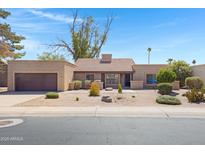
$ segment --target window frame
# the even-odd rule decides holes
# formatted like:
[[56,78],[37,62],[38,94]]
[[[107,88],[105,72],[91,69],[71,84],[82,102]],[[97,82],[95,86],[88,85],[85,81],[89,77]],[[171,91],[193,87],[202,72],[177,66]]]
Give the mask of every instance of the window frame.
[[[85,73],[85,80],[89,80],[94,81],[95,77],[94,73]],[[88,79],[87,76],[91,76],[89,75],[93,76],[93,79]]]
[[[105,78],[106,84],[110,85],[114,85],[119,84],[120,79],[119,74],[113,73],[107,73]],[[110,77],[113,75],[115,77]]]
[[[148,73],[150,74],[146,74],[146,84],[151,84],[149,85],[153,84],[157,84],[156,78],[156,74]],[[150,80],[151,82],[148,81],[148,76],[152,76],[152,79]]]

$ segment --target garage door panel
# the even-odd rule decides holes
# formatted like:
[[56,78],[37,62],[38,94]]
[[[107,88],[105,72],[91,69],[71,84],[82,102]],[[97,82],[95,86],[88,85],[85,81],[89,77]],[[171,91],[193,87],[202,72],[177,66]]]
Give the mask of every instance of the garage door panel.
[[15,90],[18,91],[56,91],[57,89],[57,74],[55,73],[16,73],[15,76]]

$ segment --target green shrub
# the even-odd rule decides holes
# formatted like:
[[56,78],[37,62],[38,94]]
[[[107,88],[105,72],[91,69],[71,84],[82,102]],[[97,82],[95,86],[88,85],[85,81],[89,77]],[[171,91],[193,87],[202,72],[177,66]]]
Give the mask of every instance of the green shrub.
[[86,89],[90,89],[91,83],[93,81],[89,80],[84,80],[84,88]]
[[77,98],[74,100],[79,101],[79,97],[75,97]]
[[205,87],[203,87],[202,90],[203,93],[205,93]]
[[186,96],[189,102],[201,102],[205,101],[205,99],[203,90],[199,90],[194,88],[195,89],[192,89],[187,92],[186,92],[185,96]]
[[203,87],[203,82],[201,78],[199,77],[187,77],[185,81],[186,87],[187,85],[189,89],[194,89],[192,88],[198,89],[202,89]]
[[121,94],[122,94],[122,85],[120,84],[118,84],[118,93]]
[[94,82],[91,84],[90,92],[90,96],[99,96],[100,94],[100,88],[98,83]]
[[157,87],[159,91],[160,94],[165,95],[169,95],[172,91],[172,84],[168,83],[161,83],[157,85]]
[[157,74],[157,82],[160,83],[171,83],[175,81],[176,79],[176,73],[167,68],[162,68],[164,69],[160,69],[160,70]]
[[165,95],[161,96],[159,96],[156,98],[156,102],[160,104],[177,105],[180,105],[181,103],[181,101],[177,98],[173,96]]
[[74,80],[76,81],[73,81],[74,85],[74,89],[77,90],[82,88],[82,81],[78,80]]
[[59,98],[59,94],[55,92],[50,92],[46,93],[46,98],[49,99],[55,99]]

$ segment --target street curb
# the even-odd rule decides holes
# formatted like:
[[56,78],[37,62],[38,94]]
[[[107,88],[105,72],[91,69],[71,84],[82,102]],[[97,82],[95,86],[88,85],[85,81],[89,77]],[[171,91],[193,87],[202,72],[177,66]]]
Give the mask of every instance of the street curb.
[[1,107],[0,110],[0,117],[48,117],[52,116],[59,117],[109,117],[149,117],[168,118],[205,118],[205,110],[202,108],[193,108],[179,107],[181,108],[175,107],[104,107],[97,106],[93,107]]

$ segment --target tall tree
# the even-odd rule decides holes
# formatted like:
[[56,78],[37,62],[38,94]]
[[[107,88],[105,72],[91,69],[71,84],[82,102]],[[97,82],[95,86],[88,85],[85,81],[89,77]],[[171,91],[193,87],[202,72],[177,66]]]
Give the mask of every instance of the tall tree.
[[64,40],[58,40],[58,43],[51,45],[52,48],[53,46],[54,51],[56,51],[63,48],[64,49],[68,52],[68,54],[72,56],[73,60],[75,61],[79,58],[92,58],[99,57],[101,50],[101,49],[105,44],[107,40],[111,25],[113,21],[113,17],[108,17],[104,27],[104,30],[100,30],[100,29],[92,16],[89,16],[84,19],[80,20],[79,21],[78,12],[76,11],[73,16],[73,21],[69,28],[70,28],[71,40],[70,44]]
[[150,56],[152,49],[150,48],[147,49],[148,55],[148,64],[150,64]]
[[196,60],[194,59],[192,62],[193,66],[194,65],[196,64]]
[[65,56],[57,53],[49,52],[44,52],[40,55],[37,55],[39,60],[46,60],[44,61],[49,60],[66,60],[66,58],[64,57]]
[[167,61],[168,64],[171,64],[173,61],[172,57],[171,59],[170,57]]
[[[0,23],[0,61],[11,59],[15,59],[20,58],[26,54],[21,52],[15,52],[21,50],[25,47],[20,44],[22,40],[23,40],[26,38],[20,35],[15,34],[17,33],[11,31],[11,28],[9,24],[5,23]],[[0,9],[0,19],[6,19],[10,14],[11,16],[10,12],[6,11],[2,9]]]

